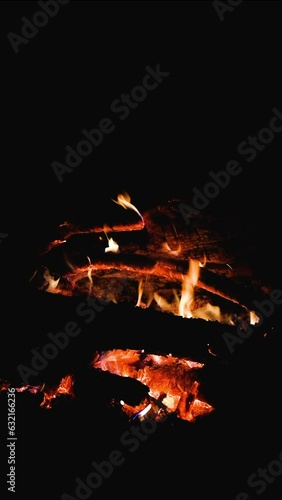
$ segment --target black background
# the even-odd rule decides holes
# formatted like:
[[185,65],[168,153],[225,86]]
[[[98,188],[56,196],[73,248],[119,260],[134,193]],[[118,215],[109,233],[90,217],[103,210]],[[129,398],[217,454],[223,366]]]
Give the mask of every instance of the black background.
[[[68,321],[76,319],[75,310],[80,300],[42,294],[30,287],[29,279],[37,267],[40,247],[52,238],[53,232],[63,220],[92,223],[111,212],[111,199],[126,190],[140,213],[172,198],[192,199],[194,186],[201,190],[209,180],[209,172],[223,170],[229,160],[237,160],[243,170],[205,209],[229,215],[240,213],[261,224],[262,239],[256,255],[280,289],[281,134],[277,133],[272,142],[249,163],[236,151],[240,143],[269,125],[275,107],[282,112],[280,38],[281,27],[280,2],[243,2],[220,19],[212,2],[76,2],[72,0],[31,39],[15,53],[7,36],[10,32],[21,34],[23,15],[30,19],[40,9],[37,2],[1,2],[1,139],[1,233],[7,235],[0,244],[1,288],[1,376],[16,386],[22,385],[17,368],[19,363],[28,364],[31,348],[45,344],[47,332],[57,333]],[[93,373],[88,364],[96,348],[143,347],[192,355],[197,350],[191,339],[185,340],[185,329],[177,318],[160,319],[158,315],[109,306],[89,326],[83,325],[83,334],[41,373],[36,383],[54,382],[69,372],[75,373],[75,400],[58,400],[51,411],[39,408],[40,395],[17,394],[16,495],[9,494],[5,486],[7,465],[6,438],[7,401],[5,392],[1,394],[2,473],[3,498],[58,499],[66,492],[75,497],[75,478],[85,479],[91,470],[91,461],[105,461],[113,449],[121,449],[126,460],[89,498],[104,498],[113,493],[128,499],[138,495],[165,495],[170,490],[176,495],[198,498],[216,495],[235,500],[239,491],[246,491],[253,500],[259,495],[247,486],[247,477],[277,458],[282,449],[281,441],[279,311],[275,315],[275,333],[268,341],[244,347],[236,357],[210,367],[207,391],[216,408],[215,413],[195,424],[173,420],[167,421],[132,454],[120,444],[120,436],[131,427],[109,404],[110,399],[125,390],[138,399],[135,386]],[[73,147],[83,138],[82,130],[95,128],[104,117],[111,117],[116,127],[82,163],[60,183],[50,165],[54,160],[64,163],[66,145]],[[169,74],[123,122],[111,109],[112,102],[142,83],[148,67],[158,66]],[[277,499],[281,490],[280,475],[260,498]]]

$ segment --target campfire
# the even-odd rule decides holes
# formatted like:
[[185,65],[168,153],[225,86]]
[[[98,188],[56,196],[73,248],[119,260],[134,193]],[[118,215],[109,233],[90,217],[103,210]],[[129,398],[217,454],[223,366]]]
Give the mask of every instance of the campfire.
[[[96,298],[102,304],[125,304],[140,310],[153,310],[158,314],[178,317],[187,322],[187,338],[200,319],[202,328],[208,329],[211,323],[238,330],[247,336],[251,325],[258,325],[261,321],[256,305],[267,299],[272,289],[272,284],[258,279],[252,264],[252,258],[256,245],[256,228],[245,227],[242,234],[242,222],[235,217],[226,221],[221,217],[212,216],[191,212],[188,224],[183,215],[183,207],[187,206],[185,200],[171,200],[165,205],[156,206],[141,213],[132,202],[128,193],[121,193],[112,201],[113,209],[108,219],[89,226],[65,221],[58,227],[54,239],[46,244],[40,255],[40,265],[30,278],[30,284],[41,292],[76,297],[84,296]],[[147,396],[137,405],[132,406],[123,400],[112,401],[112,405],[119,405],[121,411],[131,419],[152,417],[157,420],[170,412],[187,421],[193,422],[199,417],[207,416],[215,409],[202,393],[200,380],[205,370],[205,363],[190,356],[183,357],[170,352],[149,352],[143,349],[135,349],[133,344],[122,350],[117,344],[112,349],[98,350],[94,353],[91,368],[98,372],[106,371],[113,376],[128,377],[138,381],[148,389]],[[62,394],[74,397],[74,380],[72,375],[67,374],[55,389],[44,386],[22,386],[16,390],[20,392],[42,393],[42,407],[51,409],[53,400]],[[208,345],[209,356],[218,356]],[[2,390],[8,389],[9,383],[3,381]],[[153,334],[158,325],[150,325]]]

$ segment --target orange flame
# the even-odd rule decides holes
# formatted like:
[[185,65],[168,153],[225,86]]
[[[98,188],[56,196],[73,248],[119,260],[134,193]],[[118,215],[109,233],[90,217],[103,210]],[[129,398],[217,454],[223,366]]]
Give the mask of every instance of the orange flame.
[[194,296],[194,289],[197,284],[200,270],[199,261],[191,259],[189,265],[188,274],[184,277],[182,285],[182,292],[180,301],[179,306],[179,315],[185,318],[189,318],[193,317],[193,312],[192,314],[191,306],[193,302]]
[[50,274],[49,269],[46,269],[43,275],[43,276],[45,280],[48,285],[46,291],[52,293],[59,293],[59,289],[57,288],[60,280],[60,278],[59,278],[55,280]]
[[121,205],[124,208],[133,210],[138,214],[142,221],[144,221],[144,220],[141,214],[137,208],[131,203],[131,199],[128,193],[124,193],[122,194],[118,194],[117,199],[118,200],[111,200],[113,201],[117,204]]

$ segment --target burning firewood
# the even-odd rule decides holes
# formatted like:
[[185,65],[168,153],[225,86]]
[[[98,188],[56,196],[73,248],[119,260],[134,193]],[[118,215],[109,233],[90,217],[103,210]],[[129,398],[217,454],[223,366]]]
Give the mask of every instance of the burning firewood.
[[[121,305],[127,302],[142,314],[142,309],[154,309],[180,318],[173,318],[173,336],[177,341],[174,352],[184,343],[190,355],[194,353],[197,360],[220,358],[222,349],[212,335],[209,322],[216,323],[216,333],[224,345],[224,334],[235,336],[228,328],[248,332],[249,323],[260,322],[254,311],[254,302],[264,300],[271,287],[254,274],[251,262],[256,243],[257,233],[253,227],[242,228],[242,221],[229,220],[225,226],[220,218],[195,214],[188,225],[179,208],[180,200],[174,200],[141,213],[131,202],[129,195],[125,193],[117,197],[116,205],[129,211],[130,216],[108,217],[104,224],[97,221],[89,225],[82,225],[66,222],[60,225],[58,236],[46,245],[40,256],[40,264],[31,277],[29,282],[42,292],[74,297],[83,296],[86,300],[98,300],[102,304]],[[142,348],[136,347],[141,342],[121,331],[114,338],[108,338],[106,334],[94,342],[96,354],[91,365],[97,371],[106,371],[112,375],[130,378],[148,388],[148,394],[135,406],[121,399],[118,404],[123,412],[131,418],[148,418],[162,419],[164,415],[171,413],[184,420],[194,422],[197,417],[207,415],[213,411],[213,406],[207,402],[202,394],[200,372],[204,373],[204,362],[169,354],[172,342],[172,338],[160,339],[164,354],[159,353],[159,332],[155,332],[154,336],[147,332],[142,335]],[[54,399],[60,395],[73,396],[73,378],[65,375],[57,387],[51,388],[46,384],[35,386],[27,385],[17,388],[17,392],[42,393],[43,397],[40,407],[51,408]],[[176,335],[177,321],[187,321],[184,338]],[[151,347],[155,341],[155,347],[149,354],[144,352],[144,344],[148,346],[148,334]],[[5,381],[0,388],[5,391],[10,385]],[[167,328],[168,322],[166,317],[164,326],[162,332]],[[78,316],[81,304],[76,309]]]
[[[201,317],[199,308],[201,308],[203,319],[215,319],[223,321],[224,311],[218,309],[225,300],[226,318],[229,314],[229,321],[232,316],[246,317],[254,308],[254,300],[263,300],[265,296],[262,291],[238,284],[230,278],[220,275],[201,267],[199,262],[195,261],[186,262],[170,259],[154,261],[153,259],[140,255],[127,256],[111,254],[106,254],[95,262],[75,269],[63,275],[57,279],[50,276],[48,270],[44,270],[42,289],[52,293],[60,293],[66,295],[86,294],[95,296],[101,299],[119,301],[120,297],[118,293],[123,294],[127,291],[128,295],[127,300],[139,306],[142,302],[141,298],[148,292],[147,306],[153,299],[157,307],[187,317]],[[201,292],[208,292],[206,296]]]
[[245,318],[253,312],[255,300],[260,301],[266,298],[267,284],[259,283],[254,278],[250,262],[257,235],[256,229],[244,228],[240,237],[241,221],[233,220],[224,226],[222,220],[198,214],[191,219],[191,224],[187,224],[179,210],[180,202],[176,200],[141,213],[131,202],[130,196],[126,193],[117,197],[116,204],[128,210],[135,218],[129,223],[129,218],[102,225],[96,225],[86,228],[63,222],[60,228],[61,233],[59,238],[50,243],[42,258],[42,267],[36,271],[31,281],[44,291],[66,295],[91,295],[104,300],[111,300],[117,303],[124,300],[142,307],[152,307],[186,317],[209,319],[234,324],[234,317]]
[[[130,215],[127,221],[122,221],[114,219],[110,222],[101,224],[95,224],[89,227],[78,226],[67,221],[63,222],[59,227],[59,238],[47,244],[47,245],[42,251],[43,254],[49,252],[53,248],[63,244],[73,236],[76,235],[84,235],[117,232],[139,231],[144,228],[144,220],[142,216],[135,206],[131,202],[130,196],[126,193],[118,194],[117,201],[112,200],[117,204],[129,210]],[[138,216],[132,219],[132,212]]]
[[[116,349],[103,352],[96,352],[91,363],[92,369],[99,371],[107,371],[113,375],[131,378],[141,383],[148,391],[147,395],[137,405],[133,406],[120,399],[119,404],[122,411],[131,419],[141,419],[150,417],[158,421],[170,414],[174,414],[180,419],[193,422],[200,416],[206,416],[214,410],[213,406],[206,402],[201,394],[199,378],[197,372],[205,366],[202,362],[196,362],[188,358],[171,356],[171,354],[166,356],[157,354],[145,354],[144,350],[123,349]],[[74,375],[65,375],[55,387],[47,384],[33,385],[28,384],[18,387],[14,387],[6,380],[0,380],[0,392],[9,391],[20,393],[27,393],[41,396],[40,407],[44,409],[52,409],[54,401],[61,396],[75,398]],[[112,401],[112,405],[116,405],[118,401]]]

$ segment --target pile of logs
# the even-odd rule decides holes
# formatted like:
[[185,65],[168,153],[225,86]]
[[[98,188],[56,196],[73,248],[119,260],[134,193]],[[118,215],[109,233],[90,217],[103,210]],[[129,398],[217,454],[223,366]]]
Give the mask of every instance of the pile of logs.
[[[242,318],[254,309],[254,301],[263,300],[271,290],[271,283],[261,281],[253,265],[259,245],[260,229],[257,222],[238,215],[205,215],[201,213],[192,213],[188,221],[183,215],[184,200],[169,200],[167,204],[154,207],[141,214],[133,210],[126,210],[114,204],[112,213],[103,224],[94,224],[88,227],[67,222],[62,223],[58,229],[57,238],[47,244],[41,255],[41,267],[32,280],[40,289],[68,295],[90,294],[105,300],[111,300],[116,303],[129,302],[136,306],[141,286],[143,298],[150,297],[142,305],[159,308],[157,301],[151,300],[155,293],[160,294],[168,303],[173,301],[175,294],[180,297],[184,277],[187,276],[191,262],[199,261],[199,269],[194,296],[194,309],[207,303],[219,306],[224,313]],[[110,239],[116,243],[117,251],[106,251]],[[57,285],[50,287],[50,280]]]

